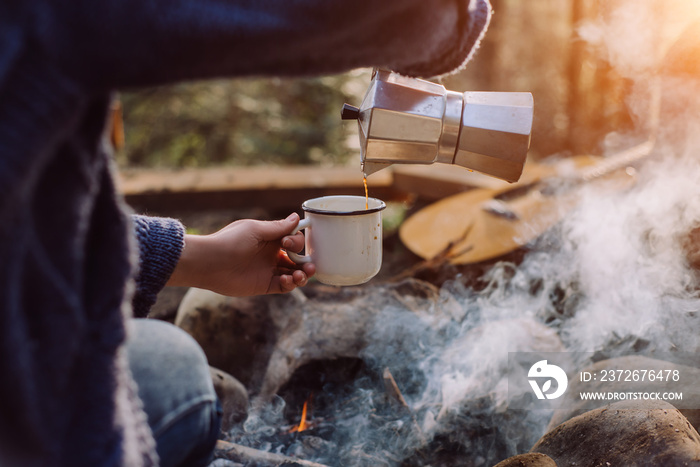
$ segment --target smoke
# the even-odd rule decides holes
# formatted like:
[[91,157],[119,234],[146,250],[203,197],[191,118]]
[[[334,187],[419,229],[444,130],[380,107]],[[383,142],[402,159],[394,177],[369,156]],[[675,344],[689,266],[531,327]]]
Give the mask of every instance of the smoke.
[[[595,350],[609,340],[613,332],[619,335],[635,335],[650,338],[658,338],[659,330],[674,323],[674,315],[696,309],[696,273],[688,267],[687,252],[682,248],[684,237],[697,225],[700,218],[700,199],[697,192],[700,175],[697,164],[694,160],[663,159],[651,163],[643,168],[637,187],[627,192],[602,195],[593,187],[584,189],[578,210],[566,219],[563,226],[562,249],[552,261],[566,260],[571,267],[570,271],[561,271],[564,276],[577,281],[580,294],[585,298],[563,329],[578,350]],[[687,302],[686,309],[678,310],[668,307],[670,297]]]
[[664,54],[684,28],[700,18],[700,9],[693,0],[618,0],[601,4],[600,15],[594,19],[583,22],[577,29],[579,37],[589,45],[596,48],[601,59],[607,60],[618,73],[636,82],[643,81],[644,77],[658,70],[664,59]]
[[597,53],[599,59],[607,61],[620,76],[629,80],[631,87],[630,94],[627,104],[631,114],[635,119],[639,130],[654,131],[658,125],[658,102],[662,88],[667,87],[666,93],[676,88],[676,83],[669,83],[669,77],[664,75],[664,71],[668,66],[668,51],[678,39],[684,29],[700,19],[700,4],[692,0],[617,0],[609,2],[600,2],[598,15],[592,20],[583,21],[576,29],[579,39],[585,41],[589,47]]

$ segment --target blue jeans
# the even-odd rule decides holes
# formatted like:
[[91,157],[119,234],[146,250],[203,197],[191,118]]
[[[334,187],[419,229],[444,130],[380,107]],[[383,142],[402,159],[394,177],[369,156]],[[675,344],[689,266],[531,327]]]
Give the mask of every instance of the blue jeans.
[[220,430],[222,410],[214,389],[207,360],[202,350],[193,338],[183,330],[169,323],[152,319],[132,319],[129,323],[129,338],[127,342],[127,350],[131,371],[138,386],[138,393],[143,403],[150,427],[157,444],[157,450],[162,467],[179,466],[206,466],[210,460]]

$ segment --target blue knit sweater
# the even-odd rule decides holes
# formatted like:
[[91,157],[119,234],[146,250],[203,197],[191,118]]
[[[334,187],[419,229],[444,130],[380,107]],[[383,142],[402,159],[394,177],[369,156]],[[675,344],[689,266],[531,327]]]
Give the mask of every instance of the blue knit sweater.
[[110,148],[104,138],[111,91],[122,88],[222,76],[273,75],[300,75],[338,72],[361,66],[380,66],[411,75],[438,75],[458,68],[468,59],[488,21],[490,8],[486,0],[266,0],[1,0],[0,5],[0,466],[137,466],[158,464],[153,442],[124,356],[125,320],[135,312],[144,314],[172,271],[182,249],[183,227],[175,221],[131,216],[114,186]]

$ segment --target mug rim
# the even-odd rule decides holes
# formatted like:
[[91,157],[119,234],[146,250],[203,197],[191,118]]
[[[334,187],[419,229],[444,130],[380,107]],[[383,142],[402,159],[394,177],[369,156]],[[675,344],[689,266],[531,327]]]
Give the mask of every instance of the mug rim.
[[[364,196],[350,195],[333,195],[329,196],[318,197],[304,201],[301,207],[306,212],[323,215],[338,216],[343,216],[362,215],[369,214],[381,211],[386,208],[386,203],[382,200],[373,197],[365,198]],[[327,199],[331,199],[333,198],[349,198],[365,200],[365,199],[377,201],[378,205],[367,209],[363,209],[348,211],[330,210],[317,208],[309,206],[308,203],[319,200]]]

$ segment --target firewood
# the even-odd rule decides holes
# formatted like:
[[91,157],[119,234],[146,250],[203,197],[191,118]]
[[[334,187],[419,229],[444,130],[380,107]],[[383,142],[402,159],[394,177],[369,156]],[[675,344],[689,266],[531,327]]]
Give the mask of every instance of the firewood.
[[393,376],[388,368],[385,368],[383,372],[383,380],[385,388],[387,394],[391,399],[396,401],[404,407],[408,409],[408,405],[405,400]]
[[214,452],[214,457],[226,459],[246,465],[250,463],[262,467],[294,466],[309,467],[329,467],[325,465],[318,463],[295,458],[279,454],[272,453],[251,448],[222,440],[218,440]]
[[420,446],[424,446],[427,442],[423,431],[417,421],[415,415],[406,402],[389,368],[385,368],[383,372],[383,380],[386,391],[390,398],[400,404],[409,414],[411,418],[413,428],[418,435],[420,440]]

